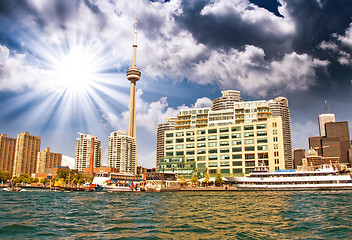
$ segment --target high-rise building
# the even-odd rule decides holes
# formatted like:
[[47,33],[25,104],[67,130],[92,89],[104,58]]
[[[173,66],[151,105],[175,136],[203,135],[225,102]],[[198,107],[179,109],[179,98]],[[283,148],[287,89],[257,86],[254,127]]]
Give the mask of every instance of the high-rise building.
[[17,138],[11,138],[6,136],[8,135],[5,134],[1,134],[0,137],[0,170],[4,171],[8,171],[11,175],[13,172],[13,167],[15,155],[16,139]]
[[164,158],[164,135],[165,131],[169,130],[173,130],[176,124],[177,117],[170,117],[168,118],[166,118],[167,123],[162,123],[157,126],[157,141],[156,146],[157,144],[156,155],[156,165],[157,167],[159,161],[163,156]]
[[326,114],[320,114],[318,117],[319,128],[319,132],[321,137],[326,136],[325,128],[325,124],[329,122],[335,122],[335,114],[330,114],[324,113]]
[[262,100],[261,101],[241,102],[235,102],[232,109],[213,111],[208,108],[203,108],[182,110],[179,112],[174,130],[165,131],[164,152],[164,157],[160,159],[157,168],[158,171],[171,172],[175,172],[186,177],[190,177],[195,173],[202,175],[206,172],[210,174],[215,174],[219,171],[225,176],[240,175],[247,174],[263,162],[271,170],[285,169],[283,131],[281,117],[272,117],[268,101]]
[[295,166],[293,165],[292,150],[292,143],[291,130],[290,115],[290,111],[288,107],[288,102],[287,98],[283,97],[278,97],[276,98],[268,101],[272,115],[273,116],[280,116],[282,119],[283,124],[282,125],[283,129],[285,158],[285,168],[287,169],[291,169]]
[[36,173],[45,173],[45,169],[52,168],[57,167],[55,166],[60,166],[62,161],[62,154],[60,153],[56,153],[50,152],[50,148],[45,148],[45,149],[39,152],[38,151],[38,156]]
[[325,128],[326,136],[318,137],[309,137],[309,147],[314,149],[318,154],[319,156],[330,157],[340,157],[340,163],[349,163],[349,151],[351,147],[350,144],[350,139],[348,123],[349,122],[345,121],[341,122],[331,122],[325,123]]
[[242,98],[240,96],[240,91],[234,90],[227,90],[220,93],[222,93],[222,97],[217,98],[213,100],[212,99],[212,104],[211,109],[214,111],[222,110],[233,109],[234,105],[234,102],[241,102],[242,100]]
[[40,148],[41,138],[36,136],[31,136],[28,132],[24,132],[17,135],[16,147],[15,152],[15,157],[13,169],[13,175],[14,177],[18,177],[21,173],[24,173],[30,175],[36,172],[37,162],[37,155],[40,150]]
[[306,156],[305,153],[305,149],[294,149],[293,153],[294,159],[294,167],[296,170],[298,166],[302,166],[302,158],[303,160]]
[[123,130],[117,130],[119,131],[112,132],[109,137],[108,154],[108,167],[115,168],[119,168],[120,172],[124,172],[136,174],[137,169],[136,156],[136,143],[133,137],[126,135],[127,132]]
[[101,141],[97,139],[97,137],[89,134],[85,134],[79,133],[80,137],[76,139],[75,165],[75,168],[79,170],[79,171],[83,171],[84,168],[89,168],[90,164],[91,154],[93,154],[93,167],[97,168],[101,166],[102,149],[101,145]]

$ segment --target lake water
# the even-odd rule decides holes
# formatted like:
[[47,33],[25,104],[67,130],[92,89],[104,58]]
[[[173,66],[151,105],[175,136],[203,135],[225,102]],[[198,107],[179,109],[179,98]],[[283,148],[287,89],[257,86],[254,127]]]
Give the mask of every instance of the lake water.
[[165,193],[105,193],[83,192],[52,192],[45,190],[29,190],[25,192],[0,192],[0,239],[352,239],[352,191],[275,192],[187,192]]

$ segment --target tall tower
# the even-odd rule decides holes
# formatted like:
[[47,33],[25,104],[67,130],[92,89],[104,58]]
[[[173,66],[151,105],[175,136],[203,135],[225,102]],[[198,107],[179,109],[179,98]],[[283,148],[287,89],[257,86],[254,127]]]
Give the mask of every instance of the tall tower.
[[281,116],[282,120],[283,136],[284,140],[285,168],[288,169],[293,169],[294,165],[293,166],[292,147],[291,129],[290,116],[290,111],[288,105],[288,99],[284,97],[278,97],[276,98],[268,101],[270,108],[272,112],[272,116]]
[[136,140],[136,88],[136,82],[140,80],[141,74],[141,73],[136,65],[136,59],[137,39],[137,17],[136,19],[134,34],[133,51],[133,55],[132,64],[131,66],[128,70],[126,74],[127,78],[131,83],[130,94],[130,103],[129,118],[129,122],[128,135],[132,137]]

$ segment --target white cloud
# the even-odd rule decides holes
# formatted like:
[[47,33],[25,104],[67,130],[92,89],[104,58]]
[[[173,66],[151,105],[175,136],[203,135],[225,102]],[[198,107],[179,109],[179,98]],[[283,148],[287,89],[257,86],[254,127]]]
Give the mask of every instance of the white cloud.
[[211,102],[212,100],[210,98],[204,97],[202,98],[197,99],[194,105],[194,108],[207,108],[211,107]]
[[337,52],[339,50],[339,46],[335,43],[331,41],[325,42],[327,41],[324,41],[320,43],[318,47],[321,49],[326,50],[331,50],[335,52]]
[[344,36],[339,35],[335,34],[334,36],[336,36],[338,40],[342,43],[342,45],[346,46],[352,49],[352,22],[349,27],[349,28],[346,29],[345,34]]
[[202,15],[212,15],[217,16],[232,15],[236,15],[240,16],[241,20],[248,23],[253,24],[259,24],[262,26],[261,30],[271,34],[282,34],[286,35],[291,34],[295,32],[295,24],[288,12],[286,8],[286,3],[282,3],[282,6],[279,7],[279,11],[286,17],[282,18],[272,14],[265,9],[258,6],[254,4],[248,4],[248,0],[215,0],[210,4],[204,7],[201,12]]
[[318,125],[316,122],[310,121],[308,120],[303,123],[297,122],[293,122],[291,123],[292,135],[292,142],[293,148],[299,148],[308,150],[309,147],[308,138],[313,136],[317,136],[319,135],[318,128],[319,130]]
[[263,50],[257,47],[247,45],[244,51],[240,51],[232,49],[228,52],[221,52],[213,51],[208,59],[194,66],[195,74],[192,79],[201,83],[209,83],[216,81],[225,88],[229,89],[240,86],[241,89],[245,89],[248,92],[257,92],[264,96],[269,89],[277,88],[275,89],[284,88],[290,90],[305,90],[315,82],[315,68],[328,66],[328,62],[315,59],[305,54],[300,55],[295,53],[286,54],[281,61],[274,61],[270,62],[265,59],[265,54]]

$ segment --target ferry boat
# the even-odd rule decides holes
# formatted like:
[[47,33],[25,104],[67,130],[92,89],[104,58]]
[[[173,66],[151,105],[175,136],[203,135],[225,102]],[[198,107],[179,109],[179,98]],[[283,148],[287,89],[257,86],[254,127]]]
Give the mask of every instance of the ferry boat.
[[254,191],[258,190],[260,191],[267,190],[271,191],[280,190],[284,191],[289,190],[352,190],[352,180],[350,175],[339,175],[338,171],[334,170],[332,166],[324,165],[322,169],[318,169],[314,171],[278,170],[274,172],[268,172],[265,167],[261,166],[250,173],[249,177],[236,177],[228,178],[231,183],[240,191]]
[[145,180],[141,182],[141,189],[142,191],[151,192],[170,192],[179,191],[181,187],[179,182],[177,178],[177,173],[152,172],[147,172],[145,175]]
[[123,192],[140,191],[140,177],[132,174],[126,173],[119,173],[101,172],[97,172],[99,173],[95,173],[94,178],[92,182],[87,188],[90,190],[95,191],[118,192]]

